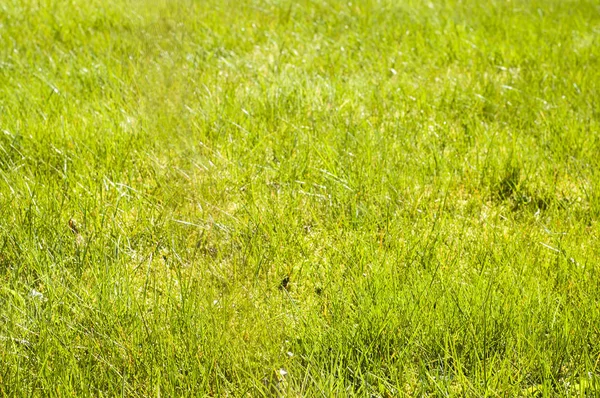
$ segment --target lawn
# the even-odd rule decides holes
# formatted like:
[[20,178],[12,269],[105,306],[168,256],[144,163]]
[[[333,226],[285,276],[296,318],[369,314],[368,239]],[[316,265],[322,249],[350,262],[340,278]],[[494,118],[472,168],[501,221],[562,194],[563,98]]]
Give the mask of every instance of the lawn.
[[600,5],[593,0],[8,0],[0,2],[0,397],[225,396],[233,397],[592,396],[600,393]]

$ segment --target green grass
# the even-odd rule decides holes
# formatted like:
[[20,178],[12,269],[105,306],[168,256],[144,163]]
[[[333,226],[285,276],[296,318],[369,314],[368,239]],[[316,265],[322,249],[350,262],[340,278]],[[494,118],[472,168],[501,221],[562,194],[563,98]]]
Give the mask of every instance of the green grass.
[[10,0],[0,3],[0,396],[368,396],[592,396],[600,393],[600,11],[597,0],[352,0]]

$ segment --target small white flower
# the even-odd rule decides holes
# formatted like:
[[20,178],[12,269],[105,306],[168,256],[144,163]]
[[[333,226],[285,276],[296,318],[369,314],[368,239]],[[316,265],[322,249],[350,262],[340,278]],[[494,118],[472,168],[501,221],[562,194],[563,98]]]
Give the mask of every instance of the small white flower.
[[30,297],[34,298],[32,299],[37,299],[43,301],[44,299],[44,295],[40,292],[34,289],[32,289],[30,293]]

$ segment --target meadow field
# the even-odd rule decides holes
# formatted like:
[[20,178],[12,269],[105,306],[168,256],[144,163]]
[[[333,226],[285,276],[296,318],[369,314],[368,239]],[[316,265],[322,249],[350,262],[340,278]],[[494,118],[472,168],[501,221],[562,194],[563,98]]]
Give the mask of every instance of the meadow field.
[[600,3],[596,0],[7,0],[0,2],[0,396],[14,397],[202,397],[579,397],[600,395]]

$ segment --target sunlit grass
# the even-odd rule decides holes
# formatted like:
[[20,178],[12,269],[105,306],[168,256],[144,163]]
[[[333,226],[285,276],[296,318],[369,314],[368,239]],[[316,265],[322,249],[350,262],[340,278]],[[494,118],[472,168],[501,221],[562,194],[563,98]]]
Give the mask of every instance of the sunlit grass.
[[0,394],[8,396],[532,396],[587,396],[597,393],[600,374],[600,291],[598,221],[600,214],[600,7],[596,1],[522,0],[500,1],[285,0],[275,1],[10,0],[0,4]]

